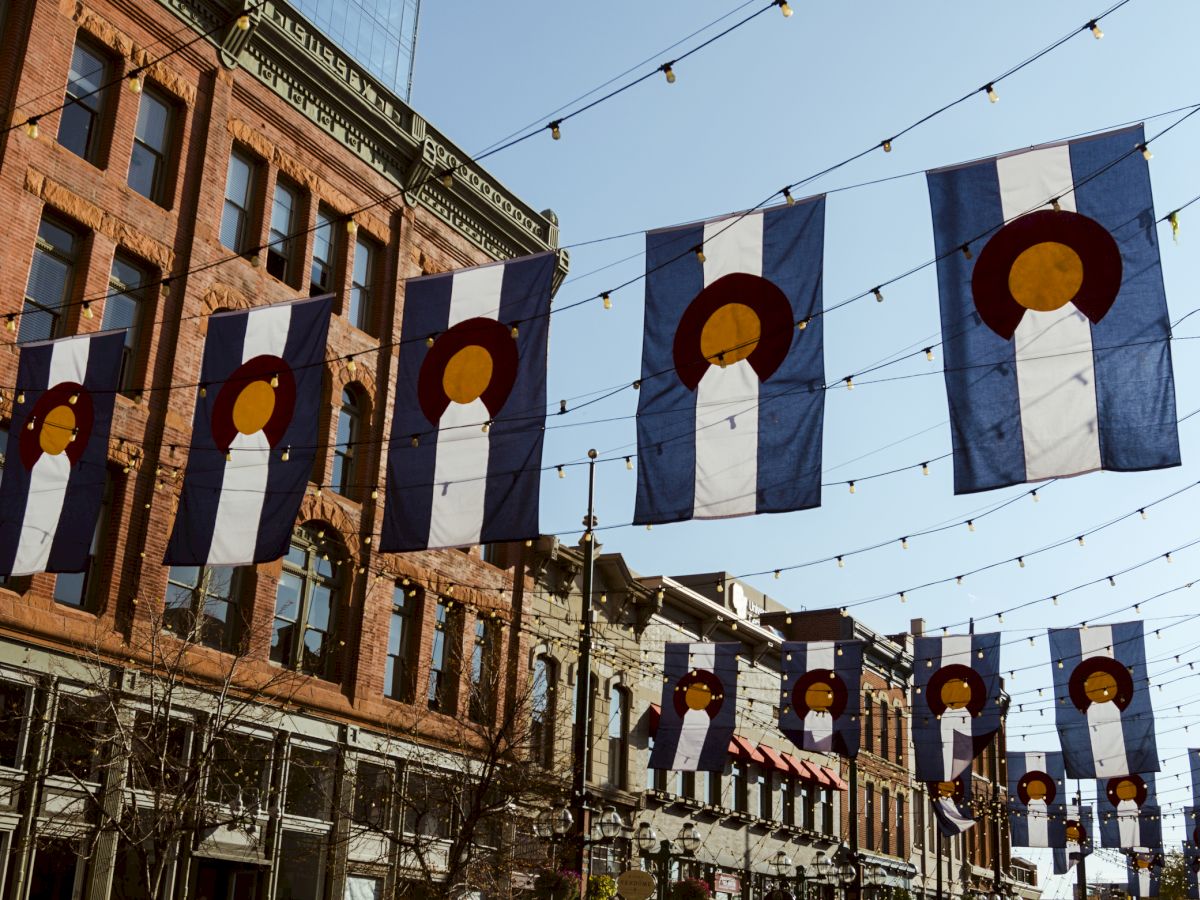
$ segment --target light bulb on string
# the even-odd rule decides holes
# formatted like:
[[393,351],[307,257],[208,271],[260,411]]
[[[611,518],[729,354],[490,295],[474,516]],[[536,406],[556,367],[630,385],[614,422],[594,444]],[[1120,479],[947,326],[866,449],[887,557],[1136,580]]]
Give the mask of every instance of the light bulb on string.
[[892,150],[892,143],[891,139],[884,139],[880,145],[885,153],[890,153]]
[[781,192],[788,206],[792,206],[795,204],[795,200],[791,192],[789,187],[784,187]]
[[776,0],[776,2],[779,7],[784,18],[789,18],[793,15],[793,11],[787,0]]
[[605,310],[612,310],[612,301],[609,292],[604,292],[602,295],[602,305]]
[[966,524],[969,532],[975,532],[975,525],[973,520],[967,520]]
[[561,465],[557,465],[557,474],[560,479],[565,479],[565,468]]
[[844,382],[848,390],[854,390],[853,376],[848,376],[844,378]]
[[627,470],[632,471],[634,467],[632,461],[632,457],[626,455],[625,460],[625,465]]
[[935,362],[935,356],[932,347],[928,347],[924,349],[925,356],[928,362]]
[[40,133],[38,117],[30,117],[24,124],[24,130],[28,137],[35,140],[38,139]]
[[856,494],[856,486],[854,481],[848,481],[848,489],[850,494]]
[[663,73],[668,84],[674,84],[676,81],[676,76],[670,63],[666,63],[661,66],[660,69]]
[[836,561],[838,568],[844,568],[845,564],[843,556],[836,556]]
[[902,550],[908,550],[908,537],[902,537],[900,542]]
[[884,299],[881,289],[882,288],[878,286],[872,289],[872,293],[878,303],[882,303]]
[[998,103],[999,97],[995,89],[993,84],[990,83],[985,86],[984,90],[986,91],[988,98],[991,103]]
[[561,136],[561,120],[552,121],[549,126],[553,140],[560,140]]
[[1085,547],[1085,537],[1081,535],[1077,537],[1077,542],[1080,547]]
[[1154,157],[1150,149],[1146,143],[1141,143],[1138,148],[1141,152],[1145,160],[1149,161]]
[[921,466],[923,476],[927,476],[930,474],[929,463],[924,461]]

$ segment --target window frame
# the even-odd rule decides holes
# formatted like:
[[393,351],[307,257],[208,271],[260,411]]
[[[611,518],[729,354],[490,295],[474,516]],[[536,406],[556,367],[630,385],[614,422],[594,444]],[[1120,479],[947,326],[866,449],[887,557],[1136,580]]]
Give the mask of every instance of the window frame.
[[[46,208],[40,218],[24,294],[17,343],[21,344],[34,341],[51,340],[63,336],[67,310],[74,294],[85,232]],[[46,254],[51,260],[61,263],[66,270],[61,293],[56,305],[50,306],[31,294],[38,253]],[[24,333],[30,312],[44,313],[53,317],[49,336],[28,336]],[[57,229],[73,239],[69,250],[63,250],[52,243],[42,234],[47,226]]]
[[[112,90],[112,74],[118,66],[111,53],[88,33],[80,30],[76,34],[68,67],[67,80],[55,143],[97,168],[105,168],[106,156],[103,140]],[[87,132],[81,152],[64,141],[64,129],[77,125],[78,110],[87,115]],[[101,68],[80,75],[75,72],[75,55],[80,52],[89,55],[101,63]],[[73,94],[72,87],[85,79],[90,81],[94,78],[100,88],[94,91],[82,90]]]
[[[172,168],[176,145],[177,122],[179,118],[179,104],[174,96],[155,85],[146,82],[141,92],[135,124],[126,184],[136,193],[165,208],[171,208]],[[144,105],[147,100],[160,105],[166,112],[163,130],[163,146],[159,149],[154,147],[140,135]],[[146,194],[133,184],[134,160],[139,148],[148,154],[153,163],[150,181],[150,192]]]
[[[336,226],[339,217],[325,206],[319,204],[315,217],[313,251],[309,271],[309,296],[313,297],[339,293],[338,272],[338,264],[340,256],[340,230]],[[323,229],[328,231],[328,259],[322,259],[317,252]],[[318,264],[322,267],[328,284],[324,286],[319,285],[314,277]]]
[[[297,224],[303,211],[303,195],[301,186],[282,175],[277,175],[271,197],[271,212],[268,225],[268,236],[265,251],[265,267],[268,274],[290,286],[295,282],[300,253],[303,247],[296,235],[298,229]],[[289,199],[290,205],[287,210],[287,221],[281,225],[277,220],[277,214],[281,208],[280,199],[281,192]]]
[[879,756],[883,759],[889,759],[891,737],[890,736],[890,723],[889,708],[886,699],[881,699],[879,705]]
[[[141,355],[141,331],[145,310],[152,305],[147,289],[158,280],[156,269],[119,249],[114,255],[108,282],[109,296],[105,298],[101,326],[102,330],[122,328],[127,332],[125,345],[122,350],[122,358],[119,382],[119,389],[126,397],[139,393],[142,378]],[[115,308],[114,300],[128,299],[134,306],[133,325],[121,326],[111,322],[110,314]],[[134,285],[125,284],[117,275],[118,263],[136,271],[142,276],[142,281]]]
[[[357,483],[359,462],[356,445],[361,443],[364,422],[366,418],[365,393],[352,384],[347,384],[343,389],[335,427],[334,456],[330,481],[333,489],[341,496],[358,501],[361,495],[360,487]],[[343,420],[349,423],[346,442],[341,441],[341,431]]]
[[468,706],[468,717],[474,723],[484,725],[492,724],[495,719],[495,706],[499,695],[498,670],[500,642],[499,637],[500,630],[497,620],[482,615],[477,617],[473,632],[470,674],[470,694]]
[[431,648],[429,680],[427,692],[427,702],[430,709],[452,715],[457,713],[459,669],[462,639],[462,618],[453,601],[439,596],[434,611],[434,633]]
[[[534,665],[531,712],[531,756],[534,762],[546,769],[553,769],[556,735],[557,700],[558,680],[560,668],[557,660],[546,653],[541,653],[535,658]],[[544,693],[539,696],[538,681],[539,670],[545,673],[543,683],[545,687]],[[538,718],[539,712],[543,718]]]
[[[346,551],[339,540],[322,539],[321,534],[330,529],[328,525],[310,522],[294,529],[288,553],[283,557],[283,567],[277,586],[271,645],[269,655],[274,664],[329,681],[336,681],[335,673],[339,654],[334,646],[334,637],[338,632],[343,595],[347,585],[344,567],[336,564],[328,555],[332,549],[344,560]],[[300,580],[295,620],[281,615],[279,589],[286,574]],[[316,588],[326,588],[329,593],[328,619],[324,629],[312,625],[313,597]],[[306,665],[306,638],[310,630],[322,634],[321,665],[311,668]],[[286,659],[276,659],[278,626],[281,621],[289,624],[292,629]],[[303,567],[290,558],[293,548],[304,554]],[[322,562],[329,562],[331,573],[327,576],[320,573]]]
[[[264,163],[256,156],[236,142],[231,148],[226,173],[226,182],[223,192],[223,206],[218,231],[218,242],[227,249],[238,255],[246,255],[253,247],[251,239],[257,240],[257,234],[254,228],[257,219],[256,211],[259,200]],[[245,195],[239,201],[230,197],[231,177],[235,161],[246,166],[247,170]],[[235,247],[225,242],[226,218],[232,208],[239,216]]]
[[[419,589],[411,583],[396,582],[393,589],[392,606],[389,618],[388,638],[385,666],[383,694],[386,698],[411,704],[415,687],[416,663],[420,615],[423,605]],[[399,642],[394,639],[397,620],[401,622]],[[393,653],[393,644],[397,645],[397,651]]]
[[629,778],[629,740],[630,734],[632,693],[625,685],[617,683],[610,686],[609,701],[608,732],[608,782],[612,787],[622,790],[627,789]]
[[[248,578],[253,567],[247,566],[172,566],[168,569],[167,578],[168,592],[174,587],[188,592],[193,602],[188,607],[168,606],[164,596],[164,625],[168,617],[168,610],[177,610],[180,616],[185,613],[192,618],[185,633],[173,628],[165,629],[181,639],[227,653],[237,653],[241,648],[240,643],[245,622],[245,615],[242,606]],[[214,642],[206,638],[207,630],[202,623],[209,621],[201,618],[210,599],[226,604],[226,617],[219,642]],[[211,592],[204,582],[206,574],[221,569],[231,569],[228,596]],[[177,569],[197,569],[196,583],[192,586],[173,576]],[[208,584],[212,585],[212,578],[210,574]]]
[[[383,245],[360,229],[354,243],[354,253],[351,265],[351,286],[346,308],[346,317],[354,327],[369,334],[374,334],[375,309],[377,301],[380,262],[383,256]],[[360,280],[359,263],[360,258],[365,258],[365,280]]]

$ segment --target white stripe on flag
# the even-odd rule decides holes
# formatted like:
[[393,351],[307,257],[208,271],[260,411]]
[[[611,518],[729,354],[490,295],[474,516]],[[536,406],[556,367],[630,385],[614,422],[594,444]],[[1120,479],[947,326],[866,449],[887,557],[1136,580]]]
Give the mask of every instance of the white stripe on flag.
[[[753,514],[757,507],[757,457],[759,377],[744,359],[725,367],[710,365],[698,384],[696,392],[695,487],[693,517],[700,519],[719,518]],[[762,276],[763,214],[751,214],[739,218],[726,218],[705,223],[703,277],[705,288],[726,274],[740,273]]]
[[[1082,473],[1101,468],[1090,322],[1070,302],[1054,312],[1026,311],[1015,333],[1015,357],[1027,482]],[[1062,210],[1076,211],[1069,147],[1064,145],[1001,157],[996,160],[1003,217],[1006,222],[1038,208],[1047,208],[1049,200],[1057,195]]]
[[[466,404],[450,403],[438,424],[438,436],[428,542],[429,547],[458,547],[479,543],[484,518],[490,445],[489,437],[482,428],[491,416],[480,398]],[[476,317],[496,318],[499,309],[505,266],[498,264],[456,272],[453,277],[447,328]]]
[[1027,821],[1028,825],[1028,847],[1049,847],[1048,823],[1049,811],[1046,803],[1041,800],[1031,800],[1028,805]]
[[1141,844],[1140,837],[1140,811],[1133,800],[1123,800],[1118,803],[1116,810],[1119,838],[1119,846],[1123,848],[1139,846]]
[[[237,433],[230,446],[230,458],[225,462],[221,491],[207,563],[211,565],[240,565],[253,563],[268,485],[271,449],[265,434],[261,430],[253,434]],[[291,305],[283,304],[252,309],[247,316],[241,363],[264,354],[283,358],[291,322]],[[243,385],[232,385],[231,389],[240,390]]]
[[[55,456],[43,453],[30,471],[29,492],[18,545],[14,559],[12,575],[25,575],[45,571],[61,516],[71,470],[69,459],[65,451]],[[85,383],[90,348],[90,338],[74,338],[55,342],[52,346],[47,388],[51,388],[63,382]],[[14,435],[13,454],[17,452],[17,441]]]
[[[972,717],[969,706],[956,710],[948,708],[943,711],[940,721],[941,745],[944,781],[954,780],[968,768],[973,758]],[[951,665],[961,665],[971,668],[972,639],[970,635],[954,635],[941,638],[940,649],[940,667]]]
[[[1089,705],[1087,712],[1088,731],[1095,765],[1095,778],[1108,778],[1128,774],[1128,764],[1125,752],[1125,742],[1120,710],[1114,702],[1093,703]],[[1081,648],[1081,658],[1085,660],[1095,657],[1116,657],[1112,651],[1113,639],[1111,626],[1094,626],[1078,630]]]
[[[803,720],[803,731],[804,749],[813,751],[831,752],[833,745],[833,717],[828,712],[810,710]],[[831,642],[815,642],[807,644],[806,655],[806,664],[808,671],[824,670],[828,673],[833,673],[836,664],[835,645]]]
[[[668,768],[677,771],[696,771],[700,757],[711,722],[708,712],[704,710],[689,710],[683,714],[681,731],[672,765]],[[693,670],[702,670],[713,671],[715,667],[716,645],[708,643],[688,644],[689,658],[689,672]],[[726,698],[724,702],[730,702],[731,698]]]

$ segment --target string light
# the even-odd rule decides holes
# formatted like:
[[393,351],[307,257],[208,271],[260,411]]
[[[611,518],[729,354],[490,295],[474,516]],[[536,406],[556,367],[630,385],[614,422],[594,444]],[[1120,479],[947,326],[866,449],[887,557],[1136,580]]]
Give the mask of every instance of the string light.
[[444,187],[448,189],[453,187],[454,181],[452,173],[448,171],[442,175],[441,181]]
[[1096,20],[1092,20],[1087,23],[1086,27],[1090,30],[1093,36],[1097,41],[1104,37],[1104,33]]
[[127,75],[126,83],[130,91],[135,94],[140,94],[143,89],[143,84],[140,69],[135,69]]
[[845,566],[844,560],[843,556],[838,555],[836,558],[838,568],[844,568]]
[[1085,539],[1083,535],[1077,536],[1077,542],[1080,547],[1085,546]]
[[1018,563],[1020,568],[1025,568],[1025,562],[1023,557],[1018,557],[1017,560]]
[[28,137],[35,140],[38,139],[40,132],[39,125],[40,117],[30,117],[24,124],[24,129]]
[[927,462],[923,462],[921,467],[923,476],[927,476],[930,474],[929,463]]
[[84,301],[82,305],[82,310],[84,318],[90,319],[95,318],[89,301]]
[[1138,147],[1142,154],[1145,160],[1149,161],[1153,158],[1153,154],[1146,143],[1141,143]]
[[1145,509],[1139,509],[1138,511],[1142,520],[1149,519]]
[[884,139],[880,145],[885,153],[890,153],[892,150],[892,143],[891,139]]
[[848,484],[849,494],[855,494],[856,492],[855,481],[849,481]]
[[10,313],[6,315],[6,329],[11,332],[16,332],[16,319],[15,314]]
[[427,348],[432,348],[435,342],[435,338],[432,334],[426,337],[425,343]]
[[795,200],[789,188],[790,187],[784,187],[781,192],[788,206],[794,206]]
[[1167,563],[1171,563],[1173,561],[1172,558],[1172,554],[1169,552],[1163,555]]
[[561,120],[556,120],[548,124],[551,132],[552,139],[557,141],[561,139]]
[[973,520],[969,519],[966,523],[969,532],[975,532],[976,528]]
[[557,474],[560,479],[565,479],[565,471],[563,465],[557,465]]
[[668,84],[674,84],[676,81],[676,77],[671,63],[665,63],[660,67],[660,71],[662,71]]
[[902,537],[900,542],[902,550],[908,550],[908,537]]
[[848,390],[854,390],[853,376],[848,376],[844,378],[844,382]]
[[1167,218],[1172,230],[1172,237],[1174,242],[1178,243],[1178,239],[1180,227],[1179,220],[1179,211],[1175,210],[1168,214]]
[[1034,503],[1039,502],[1040,497],[1039,496],[1038,491],[1035,489],[1030,492],[1031,499]]
[[906,603],[907,599],[906,592],[902,591],[898,595],[901,603]]
[[872,292],[876,300],[876,302],[881,303],[885,300],[881,291],[881,287],[877,287],[873,288]]
[[788,0],[776,0],[776,5],[778,5],[784,18],[790,18],[794,12],[787,1]]
[[697,260],[700,264],[704,264],[706,261],[706,257],[703,251],[703,246],[696,246],[693,251]]
[[609,292],[604,292],[602,295],[602,302],[604,310],[612,310],[612,301]]
[[625,465],[627,470],[632,471],[634,467],[632,461],[632,457],[626,455],[625,460]]
[[999,97],[995,89],[993,84],[990,83],[985,86],[984,90],[986,91],[988,98],[991,103],[998,103]]
[[[349,218],[346,222],[346,230],[350,236],[356,235],[359,227],[357,222],[353,218]],[[452,184],[452,174],[448,171],[444,177],[444,181],[449,180]]]
[[960,248],[961,251],[966,260],[973,260],[973,254],[970,248],[969,243],[964,243]]
[[517,339],[519,336],[519,329],[518,325],[514,323],[510,329],[510,334],[513,339]]
[[250,19],[249,15],[243,14],[238,17],[236,21],[236,27],[242,32],[249,30],[250,26]]
[[935,362],[935,356],[932,347],[926,347],[924,350],[925,355],[928,362]]
[[288,462],[290,459],[290,444],[284,450],[280,457],[283,462]]

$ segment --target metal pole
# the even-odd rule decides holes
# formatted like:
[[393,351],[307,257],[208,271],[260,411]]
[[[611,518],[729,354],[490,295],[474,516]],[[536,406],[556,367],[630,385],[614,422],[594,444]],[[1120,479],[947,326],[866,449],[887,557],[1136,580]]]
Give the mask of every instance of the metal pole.
[[592,714],[591,703],[591,660],[593,619],[592,600],[595,549],[594,530],[596,523],[594,510],[596,449],[588,450],[588,492],[587,513],[584,519],[581,613],[581,626],[577,660],[576,683],[576,714],[573,735],[572,805],[574,814],[575,842],[574,853],[577,871],[581,874],[580,900],[585,900],[590,872],[590,860],[585,839],[590,832],[590,813],[587,802],[587,778],[590,768],[591,748],[587,739],[588,729]]
[[1000,729],[993,734],[992,751],[992,757],[990,763],[990,775],[992,782],[992,802],[993,824],[992,843],[993,873],[993,892],[998,896],[1003,896],[1002,888],[1002,863],[1001,856],[1002,850],[1001,829],[1007,817],[1002,817],[999,774]]
[[1079,900],[1087,900],[1087,882],[1084,847],[1084,841],[1085,835],[1083,831],[1083,816],[1080,783],[1077,779],[1076,792],[1076,803],[1079,813],[1080,834],[1081,838],[1079,845],[1079,855],[1077,863],[1077,884],[1079,896]]
[[935,828],[936,834],[936,866],[937,870],[936,879],[936,894],[937,900],[942,900],[943,896],[943,868],[942,864],[943,856],[943,835],[940,827]]
[[849,782],[850,804],[849,838],[851,855],[850,861],[854,868],[854,878],[852,884],[845,887],[844,894],[847,900],[860,900],[862,893],[862,868],[859,853],[859,826],[858,770],[856,758],[851,758],[849,765]]

